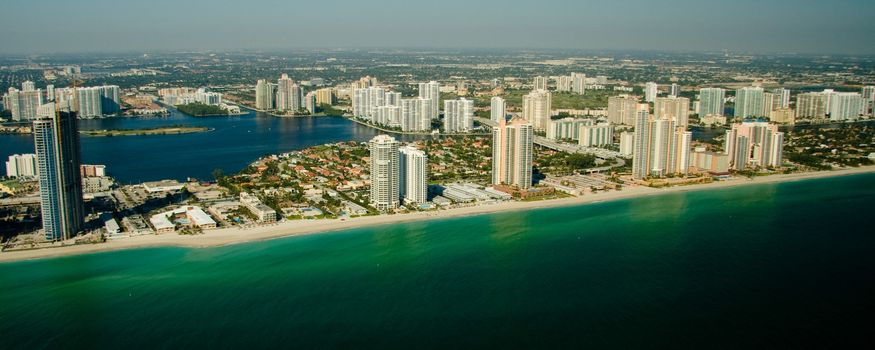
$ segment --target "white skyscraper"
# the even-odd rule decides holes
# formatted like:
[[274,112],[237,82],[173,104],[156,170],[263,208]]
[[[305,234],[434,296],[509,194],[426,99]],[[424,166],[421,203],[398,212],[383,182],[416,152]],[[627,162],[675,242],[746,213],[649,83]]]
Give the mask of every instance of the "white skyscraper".
[[10,88],[3,98],[6,106],[10,111],[13,121],[26,121],[35,119],[38,107],[44,103],[41,90],[20,91],[14,88]]
[[255,91],[256,89],[255,99],[256,109],[261,110],[271,110],[275,108],[276,90],[276,85],[269,83],[267,80],[261,79],[257,81]]
[[496,123],[506,118],[506,103],[504,99],[500,97],[496,96],[491,98],[491,112],[490,110],[491,116],[491,120]]
[[580,95],[584,95],[586,91],[586,75],[581,73],[571,73],[572,85],[572,91]]
[[760,87],[744,87],[736,91],[735,104],[735,110],[734,117],[738,118],[761,117],[767,115],[764,104],[764,90]]
[[548,122],[549,122],[552,114],[551,107],[551,93],[545,90],[535,90],[524,96],[523,95],[522,108],[522,114],[523,118],[531,123],[536,130],[546,130]]
[[474,101],[463,98],[456,100],[445,100],[444,107],[444,133],[451,133],[470,132],[473,128]]
[[678,97],[680,93],[680,88],[678,84],[674,83],[673,82],[670,86],[670,91],[669,96],[676,97]]
[[427,155],[422,151],[410,146],[399,147],[400,175],[400,186],[399,184],[400,195],[403,200],[405,205],[415,205],[427,203],[428,187],[427,175],[428,169]]
[[293,86],[295,86],[294,80],[290,79],[287,74],[283,74],[277,81],[276,102],[276,109],[282,111],[297,111],[297,108],[294,108],[293,103]]
[[581,126],[579,130],[579,145],[586,147],[595,147],[614,144],[613,137],[614,127],[609,124],[599,124],[597,125]]
[[658,95],[658,84],[654,82],[647,82],[644,87],[645,99],[646,102],[654,102],[655,100]]
[[790,90],[785,88],[776,88],[771,91],[774,96],[775,101],[772,107],[773,110],[783,108],[789,108],[790,102]]
[[533,89],[536,90],[547,90],[548,84],[548,78],[544,76],[535,76],[533,80]]
[[5,164],[6,168],[6,176],[11,177],[34,177],[38,176],[36,158],[36,154],[14,154],[9,156]]
[[700,91],[699,101],[700,100],[698,113],[700,118],[706,116],[710,115],[723,116],[725,107],[725,90],[720,88],[702,88]]
[[834,121],[841,121],[851,119],[855,119],[864,114],[866,109],[867,109],[866,102],[860,93],[844,92],[837,92],[832,94],[831,98],[828,103],[829,105],[830,119]]
[[685,127],[688,126],[690,103],[688,98],[680,97],[670,96],[668,97],[660,97],[656,99],[654,106],[654,114],[655,118],[660,119],[666,118],[674,121],[677,126]]
[[397,208],[400,203],[400,175],[399,152],[399,142],[387,135],[378,135],[369,142],[370,154],[370,178],[371,182],[370,189],[370,204],[380,211],[385,211]]
[[762,122],[744,122],[733,124],[732,129],[726,131],[724,143],[724,153],[729,156],[730,168],[736,170],[742,170],[752,167],[774,167],[782,165],[783,138],[784,134],[778,131],[778,125]]
[[23,82],[22,83],[22,91],[33,91],[36,89],[35,84],[33,81],[25,81]]
[[515,117],[508,121],[501,120],[497,127],[493,129],[493,184],[498,185],[502,184],[516,186],[521,189],[529,189],[532,184],[532,173],[533,145],[534,135],[531,123],[519,117]]
[[439,118],[440,87],[439,82],[433,81],[426,83],[419,83],[419,98],[430,99],[429,106],[429,114],[425,118],[429,120],[435,119]]
[[573,82],[573,78],[570,76],[557,76],[556,81],[557,91],[564,92],[568,92],[572,91]]

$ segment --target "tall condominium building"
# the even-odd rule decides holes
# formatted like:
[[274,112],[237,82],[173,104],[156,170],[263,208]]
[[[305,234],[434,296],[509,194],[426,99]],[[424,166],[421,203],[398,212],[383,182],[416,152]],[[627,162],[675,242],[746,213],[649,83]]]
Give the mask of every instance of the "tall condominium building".
[[81,160],[78,127],[75,114],[70,112],[59,112],[50,119],[41,119],[33,121],[33,131],[39,181],[43,229],[47,240],[63,240],[71,238],[82,229],[85,217],[80,170]]
[[734,117],[738,118],[761,117],[767,115],[763,104],[764,102],[764,90],[760,87],[744,87],[736,91]]
[[613,138],[614,128],[612,125],[603,123],[598,125],[582,126],[580,127],[579,136],[579,145],[586,147],[595,147],[615,144],[614,143]]
[[506,101],[500,97],[496,96],[491,99],[490,119],[494,122],[498,122],[506,118],[507,109],[506,108]]
[[6,177],[34,177],[38,176],[38,171],[35,154],[14,154],[9,156],[5,164],[6,168]]
[[425,99],[429,99],[429,113],[425,116],[427,120],[438,119],[439,117],[440,88],[440,84],[437,81],[433,81],[426,83],[419,83],[419,97]]
[[389,91],[385,93],[385,105],[394,106],[400,106],[402,97],[402,93],[398,92]]
[[411,146],[405,146],[399,148],[400,173],[399,177],[400,181],[399,191],[405,205],[415,205],[427,203],[428,187],[427,177],[428,165],[426,153]]
[[776,96],[772,93],[768,92],[763,92],[763,100],[762,104],[763,108],[763,115],[768,116],[771,111],[775,109],[775,105],[777,102]]
[[78,117],[98,117],[115,113],[120,110],[120,87],[112,85],[110,86],[103,86],[76,88],[73,90],[74,96],[74,110],[78,111]]
[[450,133],[469,132],[473,130],[474,104],[474,100],[468,100],[464,98],[461,98],[457,100],[446,100],[444,104],[444,133]]
[[868,115],[875,116],[875,111],[870,112],[871,109],[875,109],[875,86],[864,86],[861,90],[861,94],[865,101],[867,106],[866,105]]
[[534,134],[532,124],[523,118],[514,117],[509,121],[501,120],[497,127],[493,129],[493,184],[513,185],[523,189],[529,189],[532,184],[532,167]]
[[295,93],[294,88],[296,85],[292,79],[291,80],[287,74],[282,74],[277,82],[276,99],[276,109],[282,111],[296,111],[300,108],[300,104],[296,107],[294,103],[295,97],[294,98]]
[[564,92],[568,92],[572,91],[572,86],[573,78],[570,76],[557,76],[556,81],[557,91]]
[[830,119],[834,121],[842,121],[850,119],[855,119],[862,115],[866,114],[867,104],[866,102],[860,93],[844,92],[837,92],[832,94],[832,95],[828,102],[829,106]]
[[334,89],[330,88],[323,88],[316,90],[316,103],[319,105],[334,105],[336,97]]
[[49,102],[54,102],[55,100],[55,88],[53,84],[47,84],[46,87],[45,91],[46,101]]
[[353,93],[353,114],[357,117],[373,120],[375,116],[378,107],[386,105],[386,92],[384,88],[376,86],[371,86],[373,87],[355,89]]
[[547,90],[548,88],[548,78],[544,76],[535,76],[533,80],[533,89],[536,90]]
[[400,126],[403,131],[427,131],[431,129],[431,120],[430,116],[433,111],[431,107],[432,105],[432,99],[421,98],[401,99],[400,114]]
[[796,96],[796,120],[817,120],[826,118],[827,112],[827,95],[815,92],[808,93],[801,93]]
[[38,90],[20,91],[14,88],[9,88],[8,93],[3,96],[5,107],[9,110],[14,121],[27,121],[35,119],[38,107],[44,103],[42,92]]
[[646,102],[654,102],[658,95],[658,84],[654,82],[647,82],[644,87],[645,99]]
[[373,120],[376,124],[385,125],[392,127],[402,127],[401,118],[401,106],[387,105],[378,107],[374,120]]
[[22,91],[33,91],[36,89],[35,84],[33,81],[28,81],[30,80],[22,82]]
[[790,102],[790,90],[785,88],[774,88],[771,92],[774,96],[774,102],[772,106],[772,110],[783,108],[789,108]]
[[680,127],[684,127],[688,126],[690,103],[688,98],[682,97],[670,96],[668,97],[660,97],[656,99],[654,106],[654,116],[658,119],[671,119]]
[[700,118],[708,115],[723,116],[725,107],[725,90],[720,88],[704,88],[700,89],[699,104],[699,109],[698,113]]
[[579,140],[581,127],[593,125],[593,119],[587,119],[568,117],[549,121],[546,131],[546,137],[553,140]]
[[307,93],[304,97],[304,104],[303,102],[304,107],[310,114],[314,114],[316,113],[317,105],[317,100],[316,93],[312,91]]
[[370,201],[372,206],[381,211],[391,210],[398,207],[400,200],[400,175],[399,152],[399,142],[387,135],[379,135],[370,140],[369,144],[370,154],[370,178],[371,182],[370,189]]
[[551,102],[552,98],[550,93],[546,90],[534,90],[523,97],[522,106],[522,114],[523,118],[531,123],[536,130],[545,130],[550,119],[551,115]]
[[621,133],[620,136],[619,151],[621,155],[627,156],[631,156],[633,153],[635,138],[635,133],[626,131]]
[[632,172],[635,179],[642,179],[649,176],[660,177],[672,174],[678,174],[687,175],[690,159],[690,148],[692,140],[692,133],[681,127],[676,127],[674,121],[670,119],[652,119],[645,110],[640,110],[636,116],[635,133],[633,144],[633,168]]
[[782,164],[783,139],[785,134],[778,131],[778,125],[762,122],[750,122],[734,123],[731,129],[726,131],[726,137],[724,143],[724,153],[728,155],[731,169],[742,170],[752,167],[776,167]]
[[611,124],[633,125],[636,114],[639,108],[639,102],[636,96],[620,95],[618,96],[613,96],[608,98],[608,119]]
[[586,75],[581,73],[571,73],[572,85],[572,91],[580,95],[584,95],[586,91]]
[[669,96],[674,97],[678,97],[680,93],[680,88],[678,84],[674,83],[673,82],[670,86],[670,89]]
[[257,80],[256,89],[256,93],[255,97],[256,101],[256,109],[261,110],[273,110],[276,106],[276,96],[277,86],[271,83],[264,79]]

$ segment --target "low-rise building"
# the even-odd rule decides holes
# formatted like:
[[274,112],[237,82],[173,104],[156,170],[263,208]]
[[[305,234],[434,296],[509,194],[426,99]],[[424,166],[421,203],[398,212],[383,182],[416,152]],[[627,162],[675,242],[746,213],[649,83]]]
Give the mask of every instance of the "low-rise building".
[[167,192],[172,192],[181,190],[185,185],[175,180],[162,180],[160,181],[149,182],[145,182],[141,185],[146,191],[150,193]]
[[246,192],[240,192],[240,202],[256,216],[259,222],[268,223],[277,221],[277,215],[276,211],[261,202],[257,197]]

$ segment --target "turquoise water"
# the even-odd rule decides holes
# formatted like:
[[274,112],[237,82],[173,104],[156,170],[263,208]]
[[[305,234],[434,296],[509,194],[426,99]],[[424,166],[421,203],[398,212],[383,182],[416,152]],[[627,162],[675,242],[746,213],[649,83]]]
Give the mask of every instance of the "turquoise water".
[[577,207],[547,209],[386,226],[209,249],[146,249],[0,264],[0,347],[7,349],[51,347],[90,348],[460,348],[578,348],[582,347],[689,348],[799,347],[830,343],[872,342],[873,300],[875,293],[875,234],[871,228],[875,174],[703,192],[679,193]]

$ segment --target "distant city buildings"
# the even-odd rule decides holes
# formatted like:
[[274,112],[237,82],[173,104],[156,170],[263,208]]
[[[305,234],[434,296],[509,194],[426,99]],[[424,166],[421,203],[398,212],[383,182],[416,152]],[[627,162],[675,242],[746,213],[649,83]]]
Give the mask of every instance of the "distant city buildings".
[[685,127],[689,125],[689,117],[690,103],[688,98],[672,96],[667,97],[660,97],[656,98],[654,106],[654,116],[658,119],[671,119],[680,127]]
[[78,88],[73,88],[73,102],[72,111],[78,111],[78,116],[83,118],[98,117],[105,115],[110,115],[120,111],[120,87],[113,85],[101,86]]
[[11,115],[13,121],[28,121],[37,118],[37,108],[44,103],[43,95],[41,90],[35,90],[31,88],[30,90],[20,90],[13,88],[9,88],[8,92],[3,96],[4,108],[10,111]]
[[548,88],[548,78],[544,76],[535,76],[533,80],[533,90],[547,90]]
[[760,122],[746,121],[733,124],[731,129],[726,131],[724,143],[724,154],[728,155],[730,168],[736,170],[744,170],[751,167],[779,167],[782,163],[784,133],[778,131],[778,126],[767,122]]
[[580,95],[584,95],[586,91],[586,75],[581,73],[571,73],[572,85],[572,91]]
[[493,130],[493,176],[492,184],[497,185],[507,185],[516,186],[521,189],[529,189],[532,185],[532,166],[534,133],[532,124],[524,118],[515,117],[508,121],[502,120]]
[[74,236],[83,228],[85,215],[84,211],[82,179],[80,175],[81,160],[78,127],[75,114],[70,112],[59,112],[51,118],[35,120],[33,124],[33,130],[37,169],[39,182],[43,229],[47,240],[65,240]]
[[629,95],[621,95],[617,96],[608,97],[608,119],[611,124],[633,125],[634,123],[635,117],[639,108],[639,102],[637,98]]

